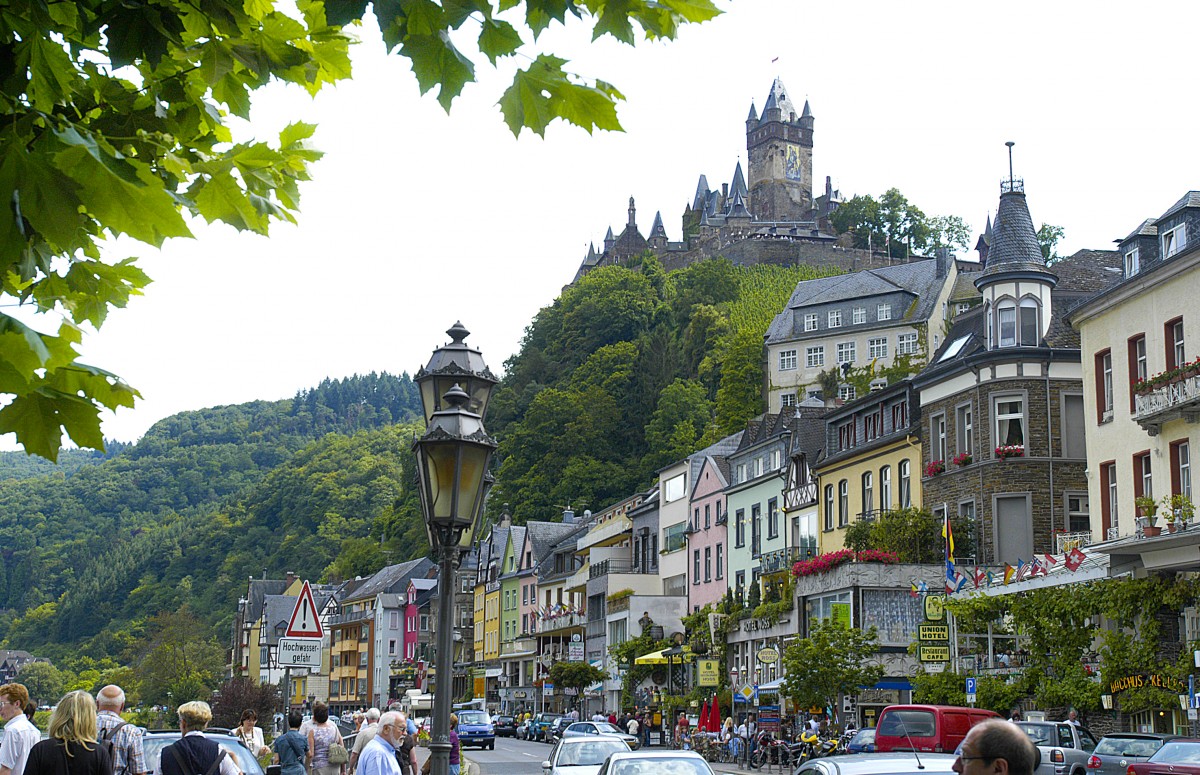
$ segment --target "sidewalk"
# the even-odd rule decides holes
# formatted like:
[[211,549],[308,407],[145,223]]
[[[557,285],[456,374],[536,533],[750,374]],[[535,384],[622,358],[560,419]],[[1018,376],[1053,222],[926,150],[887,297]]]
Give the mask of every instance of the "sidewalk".
[[[480,775],[480,770],[479,765],[473,762],[467,757],[460,752],[460,756],[462,763],[461,771],[460,775]],[[418,768],[418,773],[430,755],[430,751],[427,747],[419,746],[415,748]]]

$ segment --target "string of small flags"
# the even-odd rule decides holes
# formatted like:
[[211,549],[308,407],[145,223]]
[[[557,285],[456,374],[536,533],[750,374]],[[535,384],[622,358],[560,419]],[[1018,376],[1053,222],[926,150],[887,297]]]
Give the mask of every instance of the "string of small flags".
[[[944,589],[946,594],[954,594],[965,590],[992,586],[996,584],[1006,585],[1034,578],[1039,575],[1045,576],[1061,562],[1064,568],[1071,573],[1077,572],[1088,557],[1082,550],[1077,547],[1064,553],[1060,558],[1048,553],[1033,557],[1028,561],[1018,558],[1016,565],[1006,563],[1002,572],[983,567],[961,568],[948,558],[945,562],[946,574]],[[910,582],[910,595],[914,597],[929,593],[928,584],[923,580]]]

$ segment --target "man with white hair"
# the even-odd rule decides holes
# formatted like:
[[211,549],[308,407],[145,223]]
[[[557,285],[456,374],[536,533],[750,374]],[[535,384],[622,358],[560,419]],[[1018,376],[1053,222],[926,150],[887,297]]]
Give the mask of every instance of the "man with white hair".
[[107,685],[96,694],[97,714],[97,734],[99,742],[112,741],[113,775],[144,775],[147,771],[143,749],[142,730],[120,717],[125,705],[126,697],[121,687],[114,685]]
[[381,711],[376,708],[370,708],[365,715],[364,723],[357,733],[349,761],[349,773],[355,773],[357,763],[365,747],[377,734]]
[[382,714],[379,720],[376,733],[370,742],[366,745],[358,762],[358,772],[362,775],[402,775],[397,758],[396,752],[407,733],[405,721],[400,713],[390,711]]

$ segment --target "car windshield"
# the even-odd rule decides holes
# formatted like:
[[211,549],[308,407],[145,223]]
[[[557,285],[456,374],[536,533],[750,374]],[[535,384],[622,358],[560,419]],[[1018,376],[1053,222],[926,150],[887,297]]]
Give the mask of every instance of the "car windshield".
[[613,775],[712,775],[712,770],[703,759],[654,757],[642,759],[623,759],[613,762],[608,770]]
[[867,728],[859,731],[853,738],[852,742],[861,743],[869,743],[874,741],[876,733],[875,728]]
[[[209,739],[215,740],[223,749],[231,753],[235,758],[238,768],[246,775],[263,775],[263,770],[249,750],[234,738],[223,739],[216,735],[207,735]],[[161,773],[160,765],[161,757],[165,748],[179,740],[178,734],[173,736],[147,737],[143,739],[143,749],[148,773]]]
[[885,713],[882,718],[877,731],[878,735],[901,737],[909,736],[914,737],[929,737],[935,735],[935,724],[934,715],[931,711],[915,710],[898,710]]
[[615,725],[607,722],[596,722],[595,725],[598,731],[603,734],[607,733],[610,734],[624,734],[624,732]]
[[1200,743],[1193,743],[1172,741],[1164,744],[1151,758],[1150,762],[1178,764],[1200,764]]
[[485,725],[491,723],[490,715],[486,712],[482,711],[459,711],[457,715],[460,725],[466,724],[475,725]]
[[1156,738],[1122,737],[1106,736],[1097,744],[1094,753],[1098,755],[1131,756],[1149,757],[1161,747],[1164,741]]
[[576,766],[593,766],[602,765],[611,753],[630,750],[623,742],[615,741],[596,740],[577,743],[569,742],[564,742],[558,755],[557,766],[561,767]]

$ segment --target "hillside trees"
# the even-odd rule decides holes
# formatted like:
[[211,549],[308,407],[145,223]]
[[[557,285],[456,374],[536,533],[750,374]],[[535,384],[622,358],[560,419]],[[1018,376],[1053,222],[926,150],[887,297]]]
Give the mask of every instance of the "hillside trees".
[[928,216],[897,189],[893,187],[876,199],[870,195],[858,195],[840,205],[829,219],[838,233],[852,234],[854,247],[865,249],[887,250],[892,257],[903,257],[908,253],[918,253],[943,247],[965,251],[969,244],[970,232],[964,221],[958,216]]
[[516,521],[548,518],[565,506],[599,509],[646,486],[654,471],[736,430],[762,410],[762,336],[799,281],[825,274],[810,267],[737,267],[723,259],[701,262],[667,273],[655,258],[648,255],[635,265],[602,267],[587,274],[535,317],[491,402],[488,429],[500,438],[498,482],[491,503],[511,505]]
[[[0,393],[13,399],[0,410],[0,432],[12,432],[28,452],[55,459],[65,431],[78,446],[101,448],[99,409],[131,406],[138,393],[115,375],[77,360],[83,325],[101,328],[111,308],[123,307],[151,282],[134,258],[115,259],[105,254],[107,240],[123,236],[156,247],[173,237],[193,237],[188,217],[264,234],[275,221],[296,222],[302,183],[321,154],[308,145],[316,127],[298,122],[285,127],[276,139],[233,142],[234,118],[249,120],[254,92],[273,81],[299,86],[312,94],[350,75],[348,25],[367,20],[367,0],[299,0],[294,10],[271,2],[158,0],[140,4],[15,0],[0,21],[0,104],[8,130],[0,144],[0,197],[10,208],[0,223],[0,292],[41,314],[35,323],[7,313],[0,316]],[[624,98],[613,84],[568,74],[566,60],[536,46],[536,38],[553,21],[587,17],[597,38],[605,34],[632,45],[637,26],[648,39],[672,39],[682,24],[706,21],[719,13],[709,0],[609,3],[592,0],[526,0],[521,17],[506,0],[422,1],[371,5],[387,48],[410,62],[422,94],[437,88],[439,102],[447,111],[484,58],[494,66],[517,55],[526,59],[498,101],[503,119],[515,135],[527,126],[540,136],[555,118],[592,130],[619,130],[615,103]]]

